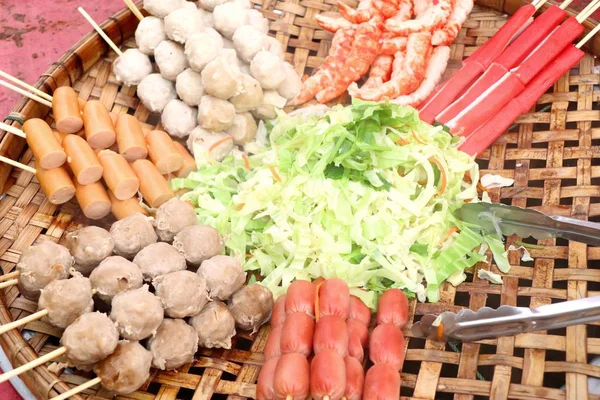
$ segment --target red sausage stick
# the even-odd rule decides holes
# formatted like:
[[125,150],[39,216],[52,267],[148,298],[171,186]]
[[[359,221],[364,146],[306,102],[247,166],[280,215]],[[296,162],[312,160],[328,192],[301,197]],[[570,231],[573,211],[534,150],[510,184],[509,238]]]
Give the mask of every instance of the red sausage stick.
[[398,328],[390,324],[383,324],[377,326],[373,331],[370,339],[369,354],[371,361],[375,364],[388,364],[394,367],[396,371],[400,371],[404,362],[405,354],[405,341],[404,336]]
[[380,296],[377,313],[377,324],[392,324],[401,329],[405,326],[408,320],[408,300],[404,292],[399,289],[389,289]]
[[257,400],[275,400],[275,394],[273,386],[275,373],[277,367],[278,361],[277,357],[276,359],[271,359],[265,362],[260,371],[257,384]]
[[400,374],[390,364],[379,364],[371,367],[367,372],[364,383],[363,400],[385,400],[398,399],[400,395],[400,389],[401,383]]
[[370,325],[371,315],[371,310],[356,296],[352,295],[350,296],[349,313],[349,319],[358,320],[366,326]]
[[285,303],[285,308],[286,314],[289,314],[299,312],[305,313],[311,316],[315,316],[315,306],[316,286],[311,282],[300,280],[295,280],[288,288]]
[[319,298],[319,304],[318,317],[333,315],[340,317],[344,320],[348,319],[350,303],[350,294],[348,285],[341,279],[333,278],[335,279],[328,279],[320,285],[318,294]]
[[283,326],[279,325],[280,326],[273,327],[267,339],[264,352],[265,356],[265,360],[276,359],[280,358],[281,354],[281,337]]
[[288,314],[282,328],[280,341],[282,354],[294,353],[298,353],[306,357],[311,356],[313,345],[313,338],[315,323],[311,316],[301,312]]
[[347,384],[346,369],[344,359],[335,351],[326,349],[316,354],[311,363],[310,380],[310,392],[313,399],[319,400],[323,399],[330,400],[340,400],[344,396]]
[[303,400],[308,397],[310,389],[310,366],[306,357],[301,354],[296,353],[282,354],[277,364],[274,376],[274,390],[276,399],[297,400]]
[[349,333],[345,321],[341,318],[333,315],[321,317],[316,324],[314,336],[314,345],[313,345],[315,354],[318,354],[323,351],[328,350],[334,350],[342,359],[348,354],[349,338]]
[[345,357],[346,379],[346,386],[344,395],[347,400],[359,400],[362,398],[364,379],[364,370],[362,364],[356,359],[352,357]]
[[279,297],[275,304],[272,312],[271,321],[272,328],[267,338],[264,352],[266,361],[260,371],[257,384],[257,400],[275,400],[274,386],[274,376],[278,361],[281,356],[281,334],[285,317],[284,303],[285,299],[285,295]]
[[368,344],[368,340],[369,336],[368,327],[361,322],[355,319],[350,319],[346,321],[348,332],[349,341],[348,339],[348,355],[351,357],[356,359],[361,363],[364,359],[364,350]]
[[285,303],[286,295],[282,295],[275,301],[271,316],[271,326],[274,327],[283,325],[285,318]]

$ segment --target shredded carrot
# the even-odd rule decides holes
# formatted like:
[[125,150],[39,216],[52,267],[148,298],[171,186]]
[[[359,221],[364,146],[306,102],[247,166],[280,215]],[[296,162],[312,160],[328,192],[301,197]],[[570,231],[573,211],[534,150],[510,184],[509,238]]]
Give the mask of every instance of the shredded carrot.
[[488,191],[487,188],[483,187],[483,186],[479,181],[477,184],[477,188],[483,192],[487,192]]
[[401,138],[397,140],[396,141],[395,143],[399,145],[408,145],[410,142],[408,140]]
[[243,209],[243,208],[245,205],[245,203],[241,203],[237,205],[236,208],[238,211],[242,209]]
[[317,284],[315,299],[315,321],[318,322],[319,318],[320,310],[319,293],[321,285],[324,283],[324,280]]
[[233,137],[232,136],[228,136],[215,142],[209,147],[208,151],[211,152],[220,145],[230,140],[233,141]]
[[440,323],[440,324],[437,328],[437,337],[438,341],[442,341],[443,337],[444,329],[444,327],[442,323]]
[[246,255],[247,258],[252,258],[253,256],[253,255],[249,253],[247,254]]
[[242,153],[242,158],[243,158],[246,169],[250,170],[251,168],[250,162],[249,159],[246,154]]
[[454,227],[449,228],[447,232],[443,235],[440,241],[440,244],[442,244],[454,233],[459,231],[458,227],[454,226]]
[[415,130],[411,130],[411,134],[413,137],[417,142],[417,143],[421,144],[423,143],[418,137],[414,131]]
[[472,181],[472,179],[469,171],[467,171],[464,176],[463,180],[469,183],[473,182]]
[[428,182],[425,180],[420,180],[416,182],[420,185],[424,185]]
[[443,194],[446,189],[447,183],[447,178],[446,171],[443,167],[441,162],[436,158],[432,157],[428,160],[433,163],[437,166],[440,171],[441,177],[441,183],[439,188],[438,189],[439,194]]
[[276,181],[280,182],[284,182],[283,181],[282,179],[273,166],[270,166],[269,168],[274,177]]
[[402,171],[399,170],[397,171],[399,176],[404,177],[404,175]]

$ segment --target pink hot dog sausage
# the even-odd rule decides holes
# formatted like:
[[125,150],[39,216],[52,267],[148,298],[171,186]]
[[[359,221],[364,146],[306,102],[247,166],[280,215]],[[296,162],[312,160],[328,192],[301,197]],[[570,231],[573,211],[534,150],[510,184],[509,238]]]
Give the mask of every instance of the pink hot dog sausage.
[[285,303],[285,310],[287,314],[298,312],[301,312],[313,316],[315,315],[315,306],[316,286],[310,282],[302,280],[295,280],[288,288]]
[[327,280],[320,286],[318,295],[319,297],[319,317],[330,315],[335,315],[340,317],[344,320],[348,318],[349,313],[350,299],[349,287],[343,280],[335,278]]
[[350,357],[346,357],[344,361],[345,361],[346,376],[346,386],[344,394],[347,400],[359,400],[362,398],[364,379],[364,372],[362,364],[357,359]]
[[355,337],[350,336],[352,337],[349,337],[348,352],[348,356],[355,359],[361,363],[364,361],[364,357],[365,351],[364,347],[361,345],[360,340],[359,338],[354,336]]
[[340,317],[331,315],[320,318],[316,325],[314,335],[314,351],[316,355],[323,351],[328,350],[333,350],[343,358],[347,355],[349,338],[346,322]]
[[304,313],[299,312],[287,315],[282,328],[280,343],[281,343],[281,354],[294,353],[299,353],[307,357],[312,353],[313,344],[314,324],[313,318]]
[[370,342],[370,351],[369,353],[371,361],[375,364],[381,364],[386,363],[391,365],[398,371],[401,371],[405,355],[405,340],[401,330],[391,324],[383,324],[378,326],[372,331]]
[[349,315],[349,319],[353,319],[362,322],[365,326],[369,326],[371,318],[371,312],[370,308],[365,305],[359,297],[352,295],[350,296]]
[[347,328],[349,337],[354,337],[356,336],[360,343],[363,348],[366,348],[368,345],[369,334],[368,327],[361,322],[355,319],[347,319],[346,324]]
[[383,324],[390,323],[401,329],[405,326],[408,320],[408,300],[404,292],[399,289],[389,289],[382,294],[379,300],[377,314],[377,324]]
[[400,390],[401,382],[400,375],[390,364],[380,364],[373,366],[368,370],[364,381],[363,400],[385,400],[398,399],[400,395]]
[[272,310],[271,319],[270,323],[272,327],[283,325],[285,318],[285,303],[286,295],[281,295],[275,302]]
[[311,363],[310,376],[310,392],[313,399],[320,400],[326,397],[331,400],[340,400],[344,395],[346,387],[346,371],[344,359],[339,354],[332,350],[325,350],[315,355]]
[[270,359],[265,362],[260,371],[258,379],[257,386],[256,390],[257,400],[275,400],[275,394],[273,386],[274,382],[274,377],[277,366],[279,359]]
[[282,325],[278,325],[280,326],[273,327],[271,331],[268,336],[264,351],[265,359],[268,360],[275,358],[279,358],[281,355],[281,341]]
[[307,398],[309,394],[310,387],[309,383],[310,369],[309,363],[306,357],[297,353],[290,353],[288,354],[283,354],[276,366],[276,370],[274,376],[274,390],[276,399],[284,399],[303,400]]

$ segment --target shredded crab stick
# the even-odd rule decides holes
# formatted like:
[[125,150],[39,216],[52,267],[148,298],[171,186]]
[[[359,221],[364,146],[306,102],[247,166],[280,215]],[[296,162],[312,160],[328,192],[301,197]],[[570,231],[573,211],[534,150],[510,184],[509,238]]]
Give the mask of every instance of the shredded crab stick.
[[436,121],[443,124],[447,123],[471,103],[512,68],[515,67],[529,55],[535,48],[540,43],[562,22],[567,14],[563,8],[570,2],[565,2],[559,7],[552,5],[543,13],[512,43],[507,48],[473,85],[460,97],[453,103],[436,117]]
[[[537,9],[533,4],[528,4],[519,8],[508,21],[504,24],[500,30],[472,55],[464,61],[462,68],[458,71],[455,74],[427,99],[422,103],[419,109],[420,113],[420,118],[427,123],[433,123],[437,115],[446,108],[468,88],[502,52],[514,37],[522,26],[527,23],[528,19],[534,15]],[[543,1],[538,4],[539,8]]]
[[285,300],[285,312],[289,314],[298,312],[302,312],[310,316],[315,316],[315,307],[316,285],[310,282],[303,280],[295,280],[288,288]]
[[526,84],[533,79],[535,75],[554,59],[559,53],[584,31],[584,27],[576,17],[571,17],[557,28],[541,43],[535,49],[518,67],[514,68],[490,87],[465,109],[445,124],[454,135],[467,135],[471,133],[523,90]]
[[[490,119],[469,135],[466,139],[459,147],[460,150],[474,156],[480,153],[495,141],[521,114],[525,113],[533,107],[538,99],[542,95],[564,74],[580,61],[584,54],[578,47],[573,46],[569,46],[555,59],[553,63],[546,66],[526,87],[524,91],[512,100]],[[600,24],[595,28],[600,30]]]
[[466,20],[472,9],[474,4],[474,0],[456,0],[450,16],[444,27],[435,31],[432,37],[432,45],[437,46],[441,45],[448,46],[452,43],[460,31],[463,24]]
[[313,399],[318,400],[341,400],[345,393],[347,380],[344,358],[336,352],[332,350],[323,350],[315,355],[311,363],[310,374],[310,393]]

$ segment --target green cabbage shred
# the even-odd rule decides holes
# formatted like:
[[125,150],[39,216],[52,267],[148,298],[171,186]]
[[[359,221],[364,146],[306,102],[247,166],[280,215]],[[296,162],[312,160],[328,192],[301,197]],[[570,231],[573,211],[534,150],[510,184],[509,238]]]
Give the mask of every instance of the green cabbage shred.
[[[225,236],[227,253],[242,260],[245,270],[258,272],[263,278],[262,282],[278,296],[296,279],[343,278],[371,307],[381,291],[394,287],[400,288],[424,301],[438,301],[440,284],[450,278],[453,284],[461,282],[464,270],[486,259],[478,250],[485,241],[499,258],[506,257],[499,253],[497,238],[484,237],[478,229],[455,219],[451,213],[466,202],[477,202],[478,166],[471,157],[457,149],[457,140],[440,126],[434,127],[421,121],[413,108],[354,100],[350,107],[335,106],[323,116],[287,115],[282,113],[270,128],[266,146],[246,159],[239,152],[228,156],[221,162],[207,162],[210,158],[199,148],[194,148],[199,168],[186,178],[173,179],[169,183],[174,190],[188,189],[181,197],[194,203],[200,223],[212,225]],[[497,263],[504,268],[509,262],[505,260]],[[470,174],[470,181],[464,179],[466,173]]]

